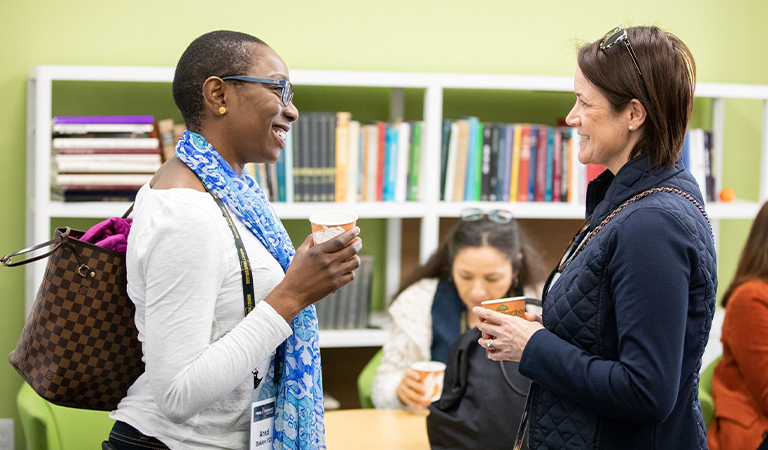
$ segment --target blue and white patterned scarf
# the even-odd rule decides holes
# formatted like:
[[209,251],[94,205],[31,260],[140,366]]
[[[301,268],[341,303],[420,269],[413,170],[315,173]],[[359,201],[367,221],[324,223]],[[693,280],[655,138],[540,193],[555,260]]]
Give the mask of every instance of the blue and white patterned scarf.
[[[313,305],[300,312],[291,324],[294,333],[281,344],[280,361],[273,360],[260,393],[260,400],[277,396],[273,450],[322,450],[326,448],[324,437],[324,413],[317,316]],[[245,169],[240,177],[205,138],[198,134],[186,130],[176,146],[175,155],[192,169],[203,181],[209,190],[219,197],[225,205],[237,215],[286,271],[295,253],[294,248],[281,222],[253,177]],[[274,377],[275,364],[279,365],[281,376],[276,387]]]

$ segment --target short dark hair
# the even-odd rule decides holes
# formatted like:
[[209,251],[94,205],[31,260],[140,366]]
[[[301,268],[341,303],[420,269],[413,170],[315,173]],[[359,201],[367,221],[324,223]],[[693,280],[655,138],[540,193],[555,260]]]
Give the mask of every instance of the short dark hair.
[[191,131],[200,131],[202,124],[202,115],[204,100],[202,96],[202,87],[206,79],[212,76],[246,75],[251,66],[252,61],[248,49],[248,43],[267,45],[264,41],[248,34],[234,31],[219,30],[207,33],[195,39],[185,50],[176,66],[172,88],[174,100],[184,119],[187,128]]
[[507,223],[499,223],[489,220],[487,216],[475,221],[467,221],[461,220],[455,225],[450,234],[425,264],[418,267],[405,278],[394,298],[410,286],[425,278],[437,278],[444,281],[451,281],[453,264],[458,253],[465,248],[489,246],[498,250],[504,254],[510,262],[517,279],[510,288],[508,295],[513,295],[516,287],[533,286],[543,281],[544,275],[543,267],[538,255],[528,243],[522,230],[514,219]]
[[602,39],[579,48],[578,65],[584,75],[608,100],[614,112],[623,111],[632,99],[637,99],[645,108],[647,115],[643,128],[643,134],[632,150],[630,158],[643,154],[648,156],[653,166],[673,167],[681,152],[692,109],[696,78],[695,61],[688,47],[677,37],[656,27],[629,27],[626,31],[642,72],[642,78],[635,66],[629,53],[623,43],[618,43],[605,51],[600,49]]

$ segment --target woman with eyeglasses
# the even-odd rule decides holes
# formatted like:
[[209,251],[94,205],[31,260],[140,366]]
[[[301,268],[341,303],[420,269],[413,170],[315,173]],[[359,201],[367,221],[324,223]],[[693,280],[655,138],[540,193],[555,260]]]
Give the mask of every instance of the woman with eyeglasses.
[[709,449],[714,450],[768,448],[768,203],[764,203],[753,223],[743,249],[734,277],[722,297],[722,304],[726,312],[722,328],[723,356],[716,366],[712,378],[712,394],[715,404],[715,418],[708,431]]
[[[404,280],[389,309],[392,320],[392,329],[389,341],[384,344],[381,363],[373,383],[372,400],[376,408],[422,408],[429,404],[422,401],[425,391],[416,374],[409,366],[416,361],[440,361],[447,364],[451,347],[465,331],[475,329],[479,319],[472,309],[483,301],[521,295],[537,298],[539,290],[535,287],[544,279],[537,254],[531,248],[510,212],[500,210],[485,212],[475,209],[462,211],[462,218],[428,261],[414,271]],[[498,383],[503,383],[500,370]]]
[[324,449],[323,406],[316,316],[313,304],[352,280],[359,261],[360,242],[357,227],[322,244],[314,245],[310,234],[296,250],[260,188],[245,168],[246,163],[276,162],[285,146],[286,132],[298,118],[286,64],[272,48],[251,35],[230,31],[216,31],[197,37],[180,57],[173,80],[173,96],[188,128],[177,144],[175,154],[137,194],[127,252],[128,294],[136,306],[135,322],[138,329],[146,368],[110,416],[117,421],[104,447],[120,450],[147,449]]
[[706,432],[697,395],[701,358],[708,338],[715,305],[717,283],[714,241],[699,187],[679,159],[692,108],[695,83],[695,63],[690,51],[679,38],[656,27],[618,27],[597,41],[580,48],[574,84],[577,101],[565,120],[580,134],[579,162],[605,165],[607,169],[588,186],[586,205],[587,221],[544,286],[542,317],[529,321],[476,308],[483,336],[479,341],[491,359],[520,361],[519,372],[534,381],[528,399],[530,428],[528,445],[532,449],[707,449]]

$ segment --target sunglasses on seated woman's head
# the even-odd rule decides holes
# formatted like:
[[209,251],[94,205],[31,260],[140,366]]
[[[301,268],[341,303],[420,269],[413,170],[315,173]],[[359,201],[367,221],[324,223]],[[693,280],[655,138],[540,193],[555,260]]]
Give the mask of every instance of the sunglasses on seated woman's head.
[[505,224],[510,223],[514,217],[510,211],[499,209],[491,210],[487,212],[477,208],[469,208],[461,211],[460,216],[461,220],[471,222],[480,220],[486,216],[491,221],[496,223]]

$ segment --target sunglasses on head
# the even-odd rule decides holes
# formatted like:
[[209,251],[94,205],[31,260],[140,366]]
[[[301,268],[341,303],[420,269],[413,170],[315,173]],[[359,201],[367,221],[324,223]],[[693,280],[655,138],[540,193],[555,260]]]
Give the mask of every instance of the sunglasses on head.
[[644,86],[647,92],[647,86],[645,83],[645,79],[642,73],[637,57],[631,44],[626,30],[622,24],[607,33],[604,37],[599,46],[600,50],[605,52],[618,43],[623,43],[627,49],[634,64],[640,76]]
[[460,216],[461,220],[469,222],[481,220],[482,218],[486,217],[491,221],[496,223],[505,224],[510,223],[514,217],[510,211],[500,209],[496,209],[486,212],[478,208],[469,208],[461,211]]

